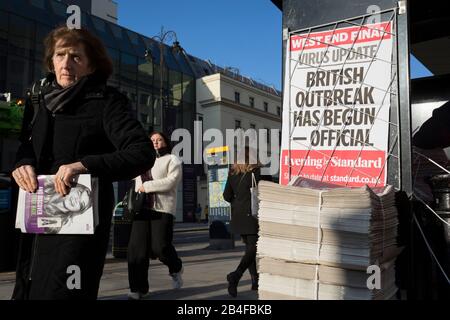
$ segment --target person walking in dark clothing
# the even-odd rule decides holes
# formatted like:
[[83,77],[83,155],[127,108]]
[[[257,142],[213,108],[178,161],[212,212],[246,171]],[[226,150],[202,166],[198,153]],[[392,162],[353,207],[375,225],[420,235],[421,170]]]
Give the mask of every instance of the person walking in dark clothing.
[[[51,300],[96,299],[103,270],[108,245],[114,200],[113,181],[131,179],[152,166],[155,160],[155,154],[140,123],[132,117],[129,100],[115,89],[105,85],[113,70],[112,63],[101,41],[85,29],[70,29],[64,26],[52,31],[45,40],[45,65],[50,74],[44,79],[34,84],[31,97],[27,99],[15,168],[12,175],[19,188],[31,193],[37,191],[37,175],[54,175],[55,191],[62,196],[68,196],[77,174],[89,174],[98,180],[98,202],[99,222],[93,235],[21,234],[15,286],[12,299]],[[80,288],[70,290],[66,282],[72,274],[68,271],[75,265],[80,271]]]
[[248,269],[251,276],[252,284],[252,290],[258,290],[258,276],[256,262],[256,246],[258,238],[258,219],[251,214],[251,196],[250,189],[252,186],[253,175],[257,183],[261,180],[271,180],[270,176],[262,176],[260,166],[256,161],[250,160],[257,157],[251,157],[250,148],[245,147],[245,163],[236,163],[232,165],[228,179],[223,194],[224,199],[231,204],[231,219],[230,226],[233,233],[240,234],[246,246],[245,252],[236,270],[227,275],[228,287],[229,294],[233,297],[237,297],[237,286],[244,272]]

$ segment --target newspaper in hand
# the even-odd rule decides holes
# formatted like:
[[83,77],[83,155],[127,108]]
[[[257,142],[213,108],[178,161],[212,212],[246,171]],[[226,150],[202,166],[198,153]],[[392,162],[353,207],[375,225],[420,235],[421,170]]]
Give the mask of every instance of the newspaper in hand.
[[54,176],[50,175],[41,175],[37,177],[38,185],[37,193],[29,193],[21,189],[19,193],[16,220],[16,228],[21,229],[22,233],[43,234],[93,234],[98,221],[97,198],[98,200],[96,180],[91,178],[90,174],[84,174],[76,177],[69,193],[63,197],[55,191],[54,184]]

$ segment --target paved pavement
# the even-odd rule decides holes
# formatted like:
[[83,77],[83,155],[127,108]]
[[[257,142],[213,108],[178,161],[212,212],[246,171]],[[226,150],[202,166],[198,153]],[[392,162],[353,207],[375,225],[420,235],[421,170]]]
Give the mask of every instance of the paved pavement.
[[[150,294],[147,299],[154,300],[257,300],[257,292],[251,290],[251,281],[248,272],[245,273],[238,288],[238,298],[232,298],[228,295],[227,290],[226,274],[235,269],[244,252],[244,244],[239,240],[235,240],[235,249],[221,250],[214,250],[209,248],[208,225],[201,223],[177,223],[175,225],[174,244],[184,265],[184,287],[178,290],[173,290],[171,280],[166,266],[156,260],[151,260],[149,271]],[[106,262],[99,292],[99,300],[127,300],[128,286],[127,261],[123,259],[116,259],[109,252]],[[10,299],[14,284],[14,272],[0,273],[0,300]]]

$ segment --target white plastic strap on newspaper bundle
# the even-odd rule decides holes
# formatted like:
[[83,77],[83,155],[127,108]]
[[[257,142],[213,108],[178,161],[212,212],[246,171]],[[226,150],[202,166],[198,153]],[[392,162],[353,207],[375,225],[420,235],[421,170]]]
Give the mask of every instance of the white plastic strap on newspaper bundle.
[[448,170],[444,167],[440,165],[440,164],[428,157],[415,150],[413,150],[414,153],[424,158],[438,167],[445,172],[449,174],[450,174],[450,171]]
[[414,197],[418,200],[424,205],[440,220],[445,224],[450,227],[450,224],[439,216],[429,205],[416,194],[414,192]]
[[322,240],[321,219],[321,210],[323,202],[322,193],[324,192],[320,190],[319,195],[318,211],[317,228],[317,245],[316,258],[315,275],[314,284],[315,282],[314,290],[314,294],[315,300],[319,300],[319,276],[320,256],[320,252]]
[[[450,227],[450,224],[439,216],[424,200],[420,198],[418,194],[414,192],[413,196],[429,209],[435,216],[445,224]],[[430,158],[414,150],[414,153],[424,158],[432,163],[450,175],[450,171],[449,171]],[[419,163],[418,163],[416,171],[414,175],[413,185],[415,184],[421,162],[420,157],[418,160]]]
[[445,271],[439,262],[432,249],[428,242],[424,233],[417,219],[415,214],[413,214],[413,218],[423,238],[428,249],[439,268],[449,284],[450,284],[450,280]]
[[421,159],[419,156],[418,158],[417,162],[418,161],[416,169],[414,174],[413,185],[413,189],[416,183],[418,174],[421,164]]
[[113,210],[113,214],[117,209],[118,207],[122,205],[122,201],[120,202],[118,202],[114,208]]

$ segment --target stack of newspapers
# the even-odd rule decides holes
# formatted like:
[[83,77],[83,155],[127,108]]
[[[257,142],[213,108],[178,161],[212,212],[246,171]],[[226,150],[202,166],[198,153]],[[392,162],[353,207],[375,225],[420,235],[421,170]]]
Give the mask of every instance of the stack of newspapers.
[[259,299],[316,299],[320,300],[363,299],[390,299],[394,297],[397,290],[395,283],[395,260],[400,251],[396,243],[398,222],[394,191],[391,186],[372,189],[368,187],[350,188],[321,184],[298,177],[290,186],[284,186],[262,180],[259,185],[259,237],[257,249],[260,278],[259,287]]
[[50,175],[41,175],[37,177],[38,186],[35,193],[28,193],[21,189],[19,192],[15,226],[24,233],[41,234],[93,234],[98,223],[98,195],[97,180],[92,178],[87,174],[83,174],[75,177],[69,192],[66,196],[62,196],[56,192],[54,180],[56,176]]

